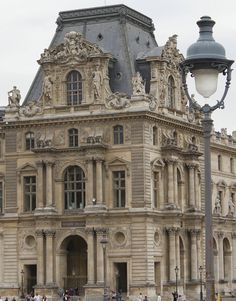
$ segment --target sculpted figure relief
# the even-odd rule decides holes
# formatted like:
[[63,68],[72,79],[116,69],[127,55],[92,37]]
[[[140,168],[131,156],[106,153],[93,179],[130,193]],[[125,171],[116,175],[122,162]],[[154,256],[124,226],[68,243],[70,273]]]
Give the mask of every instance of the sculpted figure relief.
[[219,196],[218,194],[215,201],[215,205],[214,212],[216,214],[221,214],[221,201]]
[[59,44],[55,47],[48,49],[44,49],[44,53],[40,55],[42,56],[38,62],[41,64],[56,61],[60,63],[64,63],[72,58],[78,61],[85,60],[90,56],[103,54],[101,50],[98,46],[93,44],[89,42],[84,39],[81,33],[73,31],[65,34],[64,43]]
[[23,115],[27,117],[31,117],[41,112],[41,108],[40,107],[36,102],[30,101],[27,106],[21,108],[20,111],[20,115]]
[[43,85],[43,94],[45,98],[45,99],[47,102],[51,100],[52,98],[52,91],[53,83],[50,76],[48,75],[47,74],[44,78]]
[[14,107],[19,107],[20,103],[21,96],[20,91],[15,85],[12,90],[8,92],[8,104],[11,108]]
[[145,87],[144,82],[140,73],[138,71],[134,77],[132,77],[133,94],[134,95],[142,95],[146,94],[145,91]]
[[115,92],[115,93],[110,95],[107,99],[106,102],[107,102],[107,106],[108,108],[121,109],[126,108],[130,106],[130,100],[126,94],[124,93]]
[[92,72],[93,83],[94,97],[96,99],[101,99],[102,81],[103,81],[102,72],[100,71],[98,66],[96,66],[96,70]]
[[233,216],[235,211],[235,206],[234,201],[232,197],[230,197],[228,204],[228,215]]

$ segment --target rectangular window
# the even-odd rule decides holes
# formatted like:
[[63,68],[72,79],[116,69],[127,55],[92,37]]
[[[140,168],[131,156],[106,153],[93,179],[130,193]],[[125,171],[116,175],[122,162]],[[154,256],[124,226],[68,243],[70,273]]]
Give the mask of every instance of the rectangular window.
[[153,177],[153,196],[154,200],[153,204],[156,209],[157,207],[158,201],[159,185],[159,174],[158,172],[154,172]]
[[120,208],[121,207],[125,207],[126,195],[125,197],[126,192],[125,187],[125,171],[114,171],[113,174],[113,191],[114,207]]
[[27,176],[25,177],[24,178],[24,211],[27,212],[31,212],[35,210],[36,206],[36,177],[34,176]]
[[122,144],[124,143],[124,139],[123,126],[115,126],[113,129],[114,140],[114,144]]

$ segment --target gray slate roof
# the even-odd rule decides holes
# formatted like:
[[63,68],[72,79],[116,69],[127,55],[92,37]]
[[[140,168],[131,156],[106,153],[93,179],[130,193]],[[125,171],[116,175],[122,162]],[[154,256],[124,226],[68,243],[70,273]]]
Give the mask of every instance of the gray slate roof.
[[[65,34],[71,31],[80,31],[88,41],[97,44],[105,52],[111,53],[116,60],[114,67],[110,72],[110,85],[113,92],[117,91],[124,92],[130,95],[132,92],[131,82],[132,76],[139,68],[136,61],[139,53],[147,53],[158,46],[153,35],[154,28],[152,20],[148,17],[122,4],[118,5],[99,7],[77,10],[60,12],[57,21],[57,29],[49,48],[57,45],[63,42]],[[39,99],[42,89],[42,81],[43,75],[40,67],[26,97],[24,104],[29,101]],[[143,66],[140,71],[144,77],[148,76],[147,67]],[[45,46],[46,45],[42,45],[42,53]]]

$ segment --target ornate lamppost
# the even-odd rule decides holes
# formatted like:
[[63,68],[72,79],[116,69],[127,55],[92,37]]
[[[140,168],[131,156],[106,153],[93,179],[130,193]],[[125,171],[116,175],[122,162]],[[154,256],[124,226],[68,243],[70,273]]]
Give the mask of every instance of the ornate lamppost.
[[203,301],[203,286],[202,288],[203,284],[203,280],[202,282],[203,278],[202,280],[203,267],[201,266],[199,267],[200,281],[200,301]]
[[[204,141],[205,179],[205,251],[206,273],[206,301],[214,301],[215,290],[214,279],[213,256],[212,213],[211,176],[211,164],[210,141],[213,121],[211,118],[211,114],[215,109],[224,109],[224,100],[227,94],[230,85],[231,77],[231,66],[234,61],[226,59],[224,47],[215,41],[212,35],[212,29],[215,23],[209,16],[203,16],[197,23],[200,29],[199,39],[188,48],[186,58],[180,65],[182,76],[182,82],[184,90],[189,101],[189,106],[192,111],[197,110],[202,112],[204,117],[202,121]],[[216,104],[212,106],[207,103],[202,106],[200,105],[189,95],[186,78],[189,72],[195,79],[195,84],[197,92],[205,98],[208,98],[216,92],[217,87],[218,75],[223,74],[226,78],[225,90],[220,100],[216,102]]]
[[178,299],[178,273],[179,269],[177,265],[175,268],[176,280],[176,295]]
[[108,240],[106,236],[103,236],[101,240],[100,241],[101,244],[103,249],[103,264],[104,280],[104,301],[108,300],[107,299],[106,284],[107,280],[106,282],[106,249],[108,242]]

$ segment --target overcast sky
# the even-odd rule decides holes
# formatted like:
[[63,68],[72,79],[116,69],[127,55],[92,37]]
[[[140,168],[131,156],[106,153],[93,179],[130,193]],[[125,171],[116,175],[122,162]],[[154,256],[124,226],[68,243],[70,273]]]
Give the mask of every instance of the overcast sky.
[[[202,15],[208,15],[217,22],[214,28],[214,39],[225,47],[227,59],[236,60],[236,0],[173,0],[169,1],[163,0],[91,0],[42,0],[38,1],[34,0],[0,0],[0,9],[1,13],[0,24],[1,47],[0,64],[0,105],[4,106],[7,105],[7,92],[15,85],[20,89],[23,101],[38,69],[37,61],[44,48],[48,47],[52,39],[56,29],[56,20],[60,11],[61,11],[108,5],[120,4],[122,3],[152,18],[155,26],[155,34],[158,45],[163,45],[167,41],[168,37],[174,34],[178,34],[178,47],[185,56],[187,47],[198,39],[198,29],[196,22]],[[236,129],[236,69],[232,76],[232,84],[225,102],[226,108],[223,110],[219,110],[212,115],[215,125],[215,129],[228,128],[229,133]],[[212,96],[212,101],[217,99],[217,95],[220,97],[220,91],[216,96]],[[224,83],[220,82],[222,92]],[[233,68],[236,68],[234,63]]]

